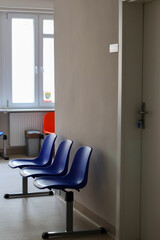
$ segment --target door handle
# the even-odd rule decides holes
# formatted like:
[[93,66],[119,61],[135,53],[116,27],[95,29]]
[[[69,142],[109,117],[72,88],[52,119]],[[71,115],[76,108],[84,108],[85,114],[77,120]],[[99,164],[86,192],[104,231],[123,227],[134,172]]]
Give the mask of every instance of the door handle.
[[144,101],[141,105],[141,110],[138,112],[141,116],[141,118],[138,122],[138,128],[141,128],[142,126],[142,129],[145,129],[145,114],[149,114],[148,113],[145,109],[146,105]]
[[139,114],[148,114],[148,112],[146,111],[139,111]]

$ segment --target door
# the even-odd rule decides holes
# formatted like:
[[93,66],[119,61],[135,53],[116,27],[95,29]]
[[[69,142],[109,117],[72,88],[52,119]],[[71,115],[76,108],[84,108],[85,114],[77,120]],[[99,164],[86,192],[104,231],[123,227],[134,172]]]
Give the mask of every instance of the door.
[[146,108],[148,112],[145,116],[145,122],[146,128],[142,132],[142,158],[141,181],[141,240],[159,240],[160,238],[160,45],[160,1],[155,1],[144,5],[144,33],[143,64],[143,100],[146,104]]
[[[160,49],[159,45],[160,41],[160,1],[140,1],[124,1],[120,0],[120,4],[121,10],[119,15],[121,23],[120,37],[122,33],[122,52],[120,47],[119,57],[122,55],[122,64],[119,65],[119,69],[122,69],[122,74],[119,78],[119,100],[122,104],[122,112],[120,105],[119,110],[121,113],[121,131],[119,131],[119,143],[117,182],[117,233],[117,240],[160,240],[160,125],[159,127],[160,119]],[[142,118],[139,113],[142,101],[146,103],[146,110],[149,114],[145,114],[145,129],[138,127],[138,121]]]

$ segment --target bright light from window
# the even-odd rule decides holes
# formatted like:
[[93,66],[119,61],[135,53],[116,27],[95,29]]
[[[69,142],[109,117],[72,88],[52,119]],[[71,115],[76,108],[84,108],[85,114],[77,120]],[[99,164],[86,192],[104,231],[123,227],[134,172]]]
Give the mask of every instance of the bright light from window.
[[43,101],[46,102],[54,102],[55,98],[54,100],[54,42],[52,38],[44,38],[43,41]]
[[53,20],[49,20],[45,19],[44,21],[43,19],[43,34],[53,34],[54,33],[54,29]]
[[34,68],[34,20],[32,19],[27,19],[13,18],[12,21],[12,99],[13,103],[33,103],[35,99],[35,89]]

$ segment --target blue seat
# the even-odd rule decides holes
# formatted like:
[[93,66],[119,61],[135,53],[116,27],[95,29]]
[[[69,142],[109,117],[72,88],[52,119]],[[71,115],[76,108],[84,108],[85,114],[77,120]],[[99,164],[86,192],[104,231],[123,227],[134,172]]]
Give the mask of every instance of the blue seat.
[[22,177],[36,177],[52,175],[51,176],[57,175],[59,176],[66,175],[68,170],[69,155],[70,153],[71,147],[73,143],[74,142],[68,139],[61,142],[57,150],[55,155],[54,160],[51,165],[50,165],[46,167],[26,167],[20,170],[20,175],[21,173]]
[[31,167],[49,166],[51,164],[53,155],[54,144],[57,136],[55,135],[57,134],[51,134],[47,136],[45,138],[39,154],[36,158],[32,159],[13,159],[9,161],[8,165],[12,168],[20,168],[33,166]]
[[85,146],[78,149],[78,150],[75,155],[72,163],[71,168],[68,174],[64,176],[61,177],[51,176],[37,178],[34,182],[34,185],[38,188],[42,189],[46,188],[53,189],[51,188],[58,189],[66,189],[71,188],[69,189],[74,189],[78,190],[84,187],[87,183],[88,173],[89,161],[92,150],[90,147]]
[[[48,166],[52,163],[54,144],[57,136],[55,135],[57,134],[51,134],[47,136],[46,137],[44,141],[39,154],[36,158],[32,159],[14,159],[9,161],[8,165],[12,168],[18,168],[22,169],[24,167],[30,167],[28,166],[37,167],[44,167]],[[48,192],[32,193],[28,193],[28,185],[27,178],[22,177],[22,193],[9,194],[5,194],[4,197],[5,198],[17,198],[39,196],[53,195],[53,193],[52,191]]]
[[85,187],[87,183],[88,176],[89,162],[92,150],[92,148],[87,146],[86,146],[79,148],[75,155],[69,173],[64,176],[48,176],[36,178],[34,181],[34,184],[37,188],[42,189],[48,188],[49,189],[59,189],[63,191],[65,196],[66,206],[66,230],[63,232],[45,232],[41,235],[43,239],[58,237],[62,237],[70,235],[90,233],[92,234],[99,233],[106,233],[106,230],[104,228],[100,228],[91,230],[77,231],[73,231],[73,201],[74,197],[73,196],[73,192],[71,191],[65,190],[67,189],[80,190],[80,189]]
[[9,158],[7,155],[6,151],[6,147],[7,135],[4,135],[3,132],[0,131],[0,140],[3,140],[3,151],[4,152],[0,153],[0,156],[4,158],[6,160],[10,159]]

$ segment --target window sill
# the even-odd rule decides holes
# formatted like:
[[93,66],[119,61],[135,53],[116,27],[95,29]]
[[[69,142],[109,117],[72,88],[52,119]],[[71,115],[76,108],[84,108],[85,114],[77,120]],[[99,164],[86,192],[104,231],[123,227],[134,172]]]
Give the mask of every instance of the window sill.
[[5,108],[7,109],[4,108],[2,109],[0,109],[0,112],[8,113],[13,112],[42,112],[55,111],[55,109],[53,108],[44,108],[46,109],[42,108],[43,109],[39,108],[35,109],[37,108],[33,109],[34,108],[30,109],[13,109]]

